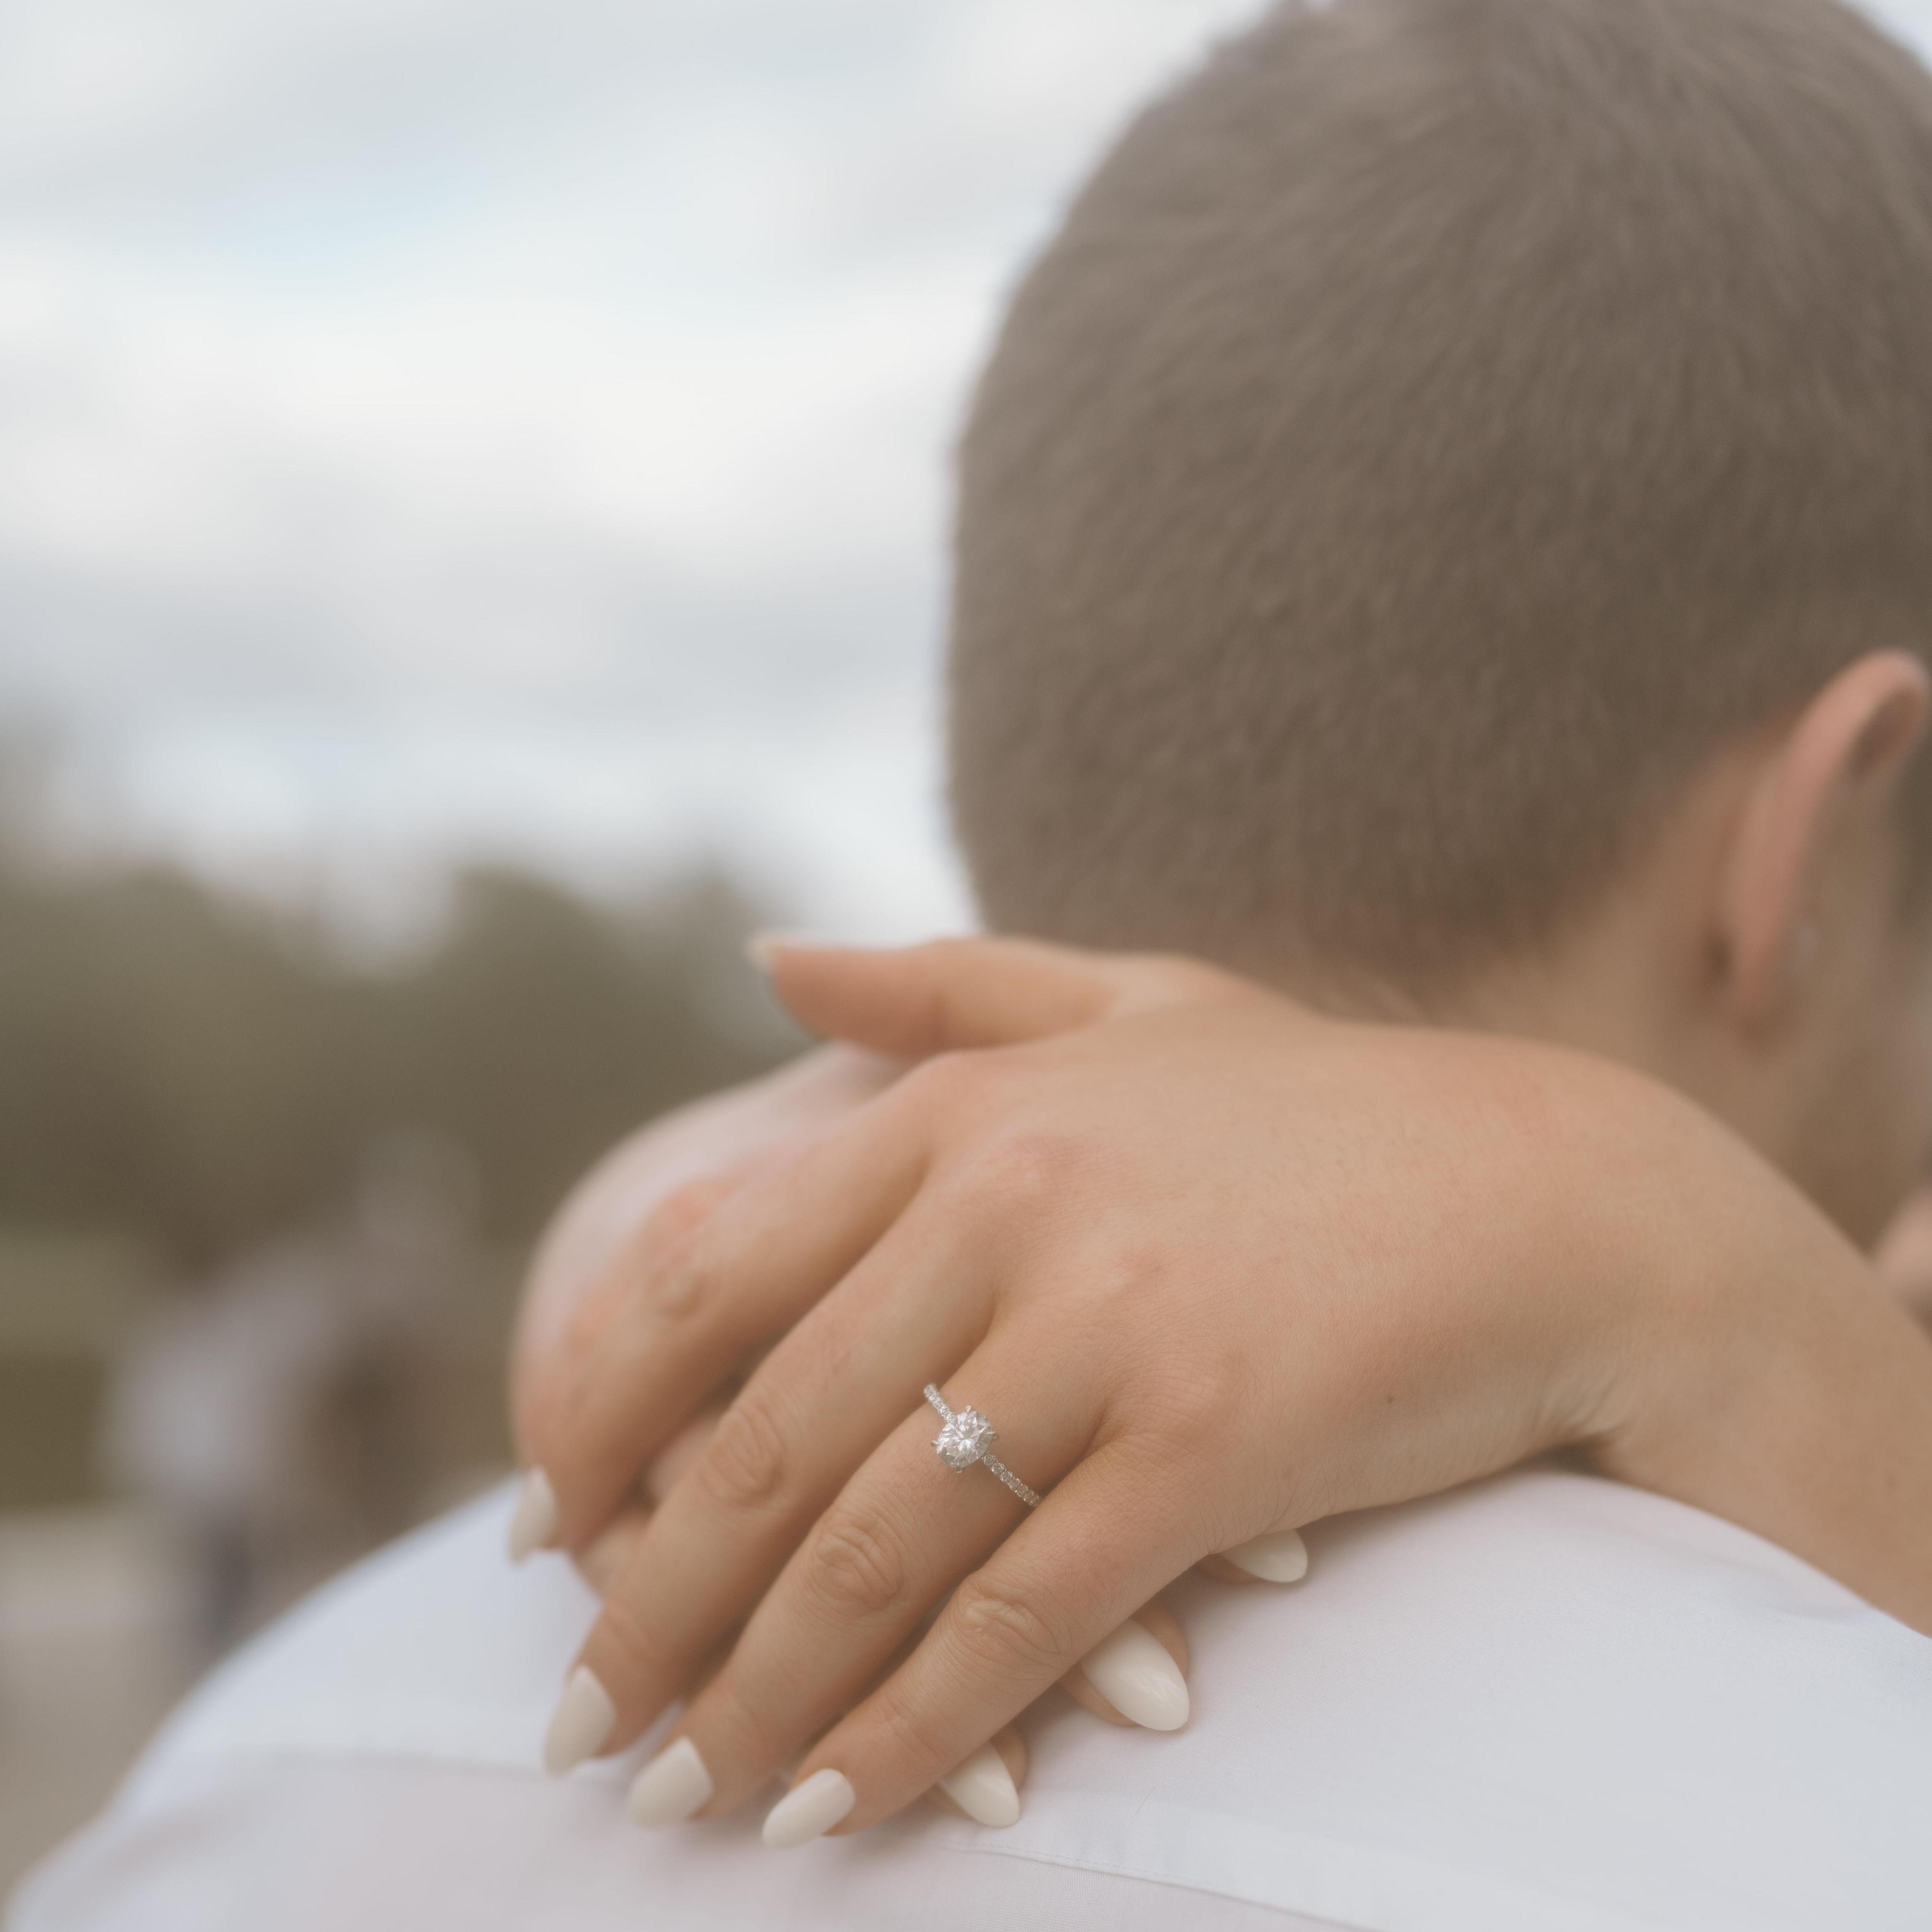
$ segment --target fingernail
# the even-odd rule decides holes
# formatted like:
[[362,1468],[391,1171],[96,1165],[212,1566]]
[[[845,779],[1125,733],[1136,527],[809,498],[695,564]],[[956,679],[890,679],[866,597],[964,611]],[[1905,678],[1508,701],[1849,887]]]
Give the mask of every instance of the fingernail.
[[1189,1717],[1190,1700],[1185,1680],[1172,1657],[1153,1636],[1137,1622],[1129,1621],[1081,1662],[1080,1667],[1092,1684],[1123,1716],[1146,1728],[1166,1732],[1179,1728]]
[[942,1788],[973,1820],[988,1827],[1005,1827],[1017,1822],[1022,1811],[1017,1786],[1001,1755],[990,1742],[983,1746],[949,1776],[940,1780]]
[[540,1467],[532,1467],[524,1475],[518,1495],[509,1529],[508,1546],[511,1562],[519,1564],[548,1543],[556,1528],[558,1511],[555,1493],[546,1472]]
[[825,950],[840,946],[845,943],[799,928],[765,928],[753,933],[744,943],[745,956],[762,972],[770,974],[779,950],[790,948]]
[[588,1668],[580,1666],[572,1672],[548,1727],[542,1748],[543,1767],[553,1775],[563,1776],[597,1752],[608,1737],[617,1719],[615,1706],[600,1682]]
[[657,1827],[684,1822],[693,1815],[713,1796],[715,1786],[697,1748],[689,1737],[680,1737],[664,1748],[642,1768],[630,1788],[627,1802],[629,1816],[640,1826]]
[[1294,1582],[1305,1576],[1309,1566],[1308,1552],[1297,1531],[1289,1529],[1257,1538],[1224,1552],[1226,1560],[1257,1579],[1278,1583]]
[[823,1834],[849,1814],[856,1802],[855,1790],[842,1773],[828,1766],[816,1772],[795,1787],[768,1813],[762,1828],[763,1841],[768,1846],[782,1849],[798,1846]]

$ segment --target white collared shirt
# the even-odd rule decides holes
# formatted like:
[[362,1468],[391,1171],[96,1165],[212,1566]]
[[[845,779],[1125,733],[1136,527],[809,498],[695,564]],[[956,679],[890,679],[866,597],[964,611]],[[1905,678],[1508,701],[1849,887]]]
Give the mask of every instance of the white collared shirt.
[[646,1834],[623,1815],[623,1786],[647,1747],[557,1783],[536,1768],[537,1742],[593,1602],[562,1559],[507,1566],[503,1492],[406,1539],[325,1588],[216,1674],[175,1715],[107,1813],[45,1864],[17,1894],[9,1932],[767,1932],[783,1927],[887,1932],[1351,1928],[1368,1932],[1922,1931],[1932,1923],[1932,1644],[1761,1539],[1690,1509],[1584,1475],[1541,1468],[1311,1530],[1312,1574],[1292,1589],[1188,1580],[1169,1594],[1191,1638],[1193,1719],[1171,1736],[1106,1728],[1056,1696],[1028,1721],[1034,1764],[1020,1823],[993,1832],[918,1807],[873,1832],[780,1853],[759,1842],[756,1815]]

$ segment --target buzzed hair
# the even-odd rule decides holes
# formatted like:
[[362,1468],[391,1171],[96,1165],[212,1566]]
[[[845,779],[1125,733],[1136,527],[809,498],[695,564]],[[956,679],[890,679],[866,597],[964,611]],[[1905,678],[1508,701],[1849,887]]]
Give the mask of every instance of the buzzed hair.
[[1834,0],[1342,0],[1275,8],[1133,121],[1022,281],[977,392],[960,450],[949,711],[954,815],[989,924],[1098,945],[1178,946],[1261,972],[1303,957],[1417,986],[1544,937],[1608,881],[1719,743],[1800,701],[1866,650],[1924,647],[1932,618],[1932,81],[1909,55]]

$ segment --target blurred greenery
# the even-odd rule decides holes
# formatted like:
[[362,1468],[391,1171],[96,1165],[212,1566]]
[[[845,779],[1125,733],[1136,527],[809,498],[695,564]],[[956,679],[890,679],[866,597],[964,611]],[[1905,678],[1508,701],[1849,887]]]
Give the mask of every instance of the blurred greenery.
[[197,1270],[338,1204],[371,1140],[398,1125],[438,1130],[467,1152],[479,1180],[485,1236],[500,1244],[525,1241],[575,1173],[626,1129],[693,1095],[769,1066],[796,1044],[741,956],[759,909],[722,873],[696,871],[621,907],[594,902],[549,880],[512,869],[475,869],[455,881],[446,915],[425,944],[383,964],[356,964],[308,923],[155,866],[56,865],[0,848],[0,1226],[113,1234],[146,1247],[168,1271]]
[[215,886],[180,868],[78,852],[49,831],[55,762],[0,724],[0,1509],[82,1502],[101,1495],[104,1469],[95,1452],[107,1388],[152,1310],[173,1291],[210,1290],[290,1240],[341,1230],[374,1150],[398,1136],[455,1148],[476,1185],[466,1292],[443,1312],[434,1375],[407,1397],[428,1487],[506,1460],[500,1365],[521,1253],[572,1180],[613,1142],[654,1114],[771,1066],[800,1044],[742,954],[744,934],[769,916],[720,868],[698,866],[619,904],[596,900],[525,870],[482,866],[446,881],[413,946],[374,959],[318,918]]

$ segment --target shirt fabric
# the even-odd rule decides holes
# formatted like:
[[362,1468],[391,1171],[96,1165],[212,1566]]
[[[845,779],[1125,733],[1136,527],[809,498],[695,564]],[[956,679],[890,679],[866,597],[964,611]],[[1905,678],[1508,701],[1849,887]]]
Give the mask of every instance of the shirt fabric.
[[9,1932],[771,1932],[771,1928],[1248,1932],[1337,1926],[1375,1932],[1813,1932],[1826,1925],[1922,1932],[1932,1923],[1932,1644],[1762,1539],[1689,1508],[1569,1470],[1535,1467],[1419,1503],[1314,1526],[1309,1577],[1292,1588],[1187,1579],[1167,1593],[1191,1640],[1192,1719],[1173,1735],[1105,1727],[1056,1694],[1026,1721],[1034,1756],[1020,1822],[996,1832],[918,1806],[873,1831],[775,1852],[758,1840],[759,1806],[728,1820],[646,1833],[623,1816],[623,1788],[651,1744],[555,1781],[536,1768],[537,1744],[594,1601],[564,1561],[545,1556],[513,1570],[502,1553],[510,1498],[500,1491],[388,1549],[326,1588],[213,1676],[172,1718],[106,1814],[41,1867],[16,1896]]

